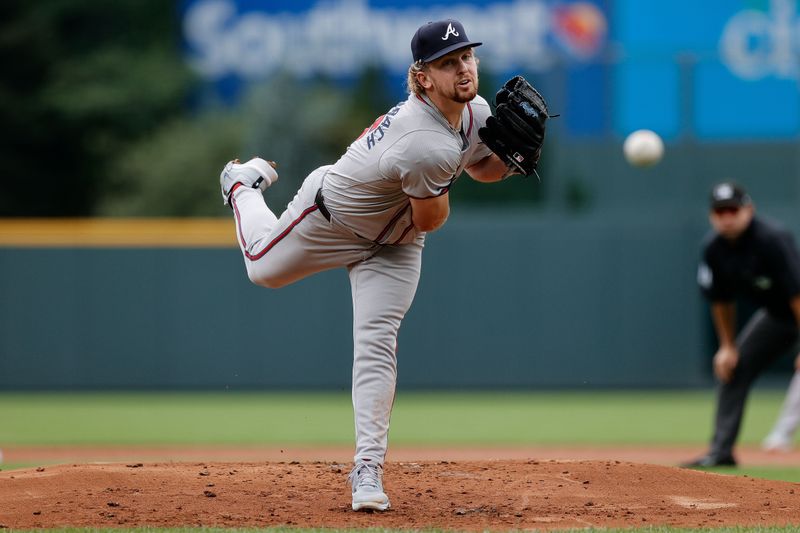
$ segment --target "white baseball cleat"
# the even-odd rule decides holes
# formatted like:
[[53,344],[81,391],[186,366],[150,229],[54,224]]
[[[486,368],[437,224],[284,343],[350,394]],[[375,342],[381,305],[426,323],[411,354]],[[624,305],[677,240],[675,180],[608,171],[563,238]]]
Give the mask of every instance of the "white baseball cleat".
[[367,462],[358,462],[351,471],[348,480],[352,487],[352,507],[353,511],[368,510],[385,511],[391,506],[388,497],[383,490],[382,481],[383,470],[381,465]]
[[770,433],[762,442],[761,446],[763,450],[771,452],[787,452],[791,451],[793,446],[792,439],[784,435],[774,433]]
[[257,157],[250,160],[245,163],[240,163],[236,160],[228,162],[223,169],[220,175],[220,183],[224,206],[229,204],[231,191],[237,183],[241,183],[245,187],[264,190],[278,180],[278,175],[275,169],[275,164]]

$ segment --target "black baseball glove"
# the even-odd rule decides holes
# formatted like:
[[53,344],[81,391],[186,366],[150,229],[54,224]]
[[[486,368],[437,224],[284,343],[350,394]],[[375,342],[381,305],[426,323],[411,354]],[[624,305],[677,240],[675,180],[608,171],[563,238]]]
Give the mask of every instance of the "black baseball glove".
[[516,76],[504,84],[502,88],[496,93],[494,114],[487,118],[486,125],[478,130],[479,138],[508,165],[512,173],[520,173],[526,175],[534,174],[538,164],[545,135],[546,122],[549,117],[546,103],[542,95],[521,76]]

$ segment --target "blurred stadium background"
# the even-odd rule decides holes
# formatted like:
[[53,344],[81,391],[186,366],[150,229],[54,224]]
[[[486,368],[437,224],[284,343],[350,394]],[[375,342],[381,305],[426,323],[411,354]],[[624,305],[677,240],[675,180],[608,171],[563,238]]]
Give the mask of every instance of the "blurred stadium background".
[[[349,388],[351,355],[350,292],[344,273],[331,271],[275,293],[249,285],[233,238],[234,226],[218,192],[218,172],[227,159],[260,155],[279,161],[282,179],[267,193],[271,207],[281,210],[309,170],[335,160],[365,126],[403,96],[410,37],[420,24],[440,17],[458,17],[481,46],[481,94],[489,100],[504,79],[521,72],[540,88],[560,117],[551,122],[539,182],[518,177],[490,187],[460,179],[452,192],[453,212],[447,226],[429,236],[419,292],[400,334],[400,388],[708,388],[715,340],[694,277],[700,242],[706,230],[707,191],[716,180],[733,179],[748,187],[760,211],[799,232],[800,14],[796,0],[604,0],[452,0],[186,0],[182,1],[10,0],[0,3],[0,165],[6,175],[0,213],[0,390]],[[652,169],[631,169],[622,158],[623,137],[638,128],[652,128],[666,140],[666,159]],[[792,363],[789,354],[761,383],[785,386]]]

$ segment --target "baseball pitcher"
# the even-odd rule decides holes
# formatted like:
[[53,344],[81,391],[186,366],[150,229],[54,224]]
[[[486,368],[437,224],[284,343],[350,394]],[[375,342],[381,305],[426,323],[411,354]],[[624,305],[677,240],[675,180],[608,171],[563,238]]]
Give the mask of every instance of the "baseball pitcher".
[[396,381],[396,341],[399,327],[413,300],[420,274],[422,251],[426,233],[441,227],[449,215],[449,190],[463,171],[479,182],[495,182],[514,174],[534,174],[544,139],[547,108],[543,99],[521,76],[511,79],[498,92],[494,116],[487,102],[478,95],[478,62],[474,49],[483,43],[470,41],[461,23],[453,19],[427,23],[418,29],[411,42],[413,61],[408,70],[409,97],[375,120],[333,165],[320,167],[309,174],[285,211],[278,217],[267,207],[262,192],[279,178],[273,164],[258,157],[241,164],[237,159],[226,164],[220,176],[223,201],[232,208],[239,243],[251,282],[275,289],[325,269],[347,268],[352,289],[354,352],[352,390],[356,435],[354,465],[350,475],[353,509],[386,510],[390,504],[381,482]]

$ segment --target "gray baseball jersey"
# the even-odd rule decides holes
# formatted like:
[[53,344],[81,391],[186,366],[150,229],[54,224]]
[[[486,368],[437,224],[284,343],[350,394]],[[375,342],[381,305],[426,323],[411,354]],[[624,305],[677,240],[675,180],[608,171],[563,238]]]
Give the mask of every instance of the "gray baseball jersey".
[[477,132],[491,112],[486,100],[479,96],[465,106],[462,116],[462,127],[458,130],[454,129],[427,97],[413,95],[380,117],[351,144],[345,154],[327,171],[323,186],[324,203],[333,216],[357,233],[372,241],[383,244],[399,244],[411,242],[418,236],[411,221],[410,197],[420,199],[435,197],[447,192],[465,168],[488,156],[491,152],[479,139]]
[[[477,97],[464,108],[461,130],[454,130],[428,99],[412,96],[380,118],[358,138],[336,164],[315,169],[279,218],[267,206],[260,190],[247,187],[236,188],[230,199],[236,221],[238,239],[250,280],[257,284],[276,289],[322,270],[347,267],[351,284],[354,326],[353,398],[356,432],[355,461],[368,460],[383,463],[387,447],[389,423],[395,391],[397,332],[414,296],[419,279],[424,235],[413,228],[409,197],[424,198],[445,194],[464,168],[491,154],[476,134],[491,112],[484,98]],[[317,195],[321,189],[329,217],[322,212]]]

